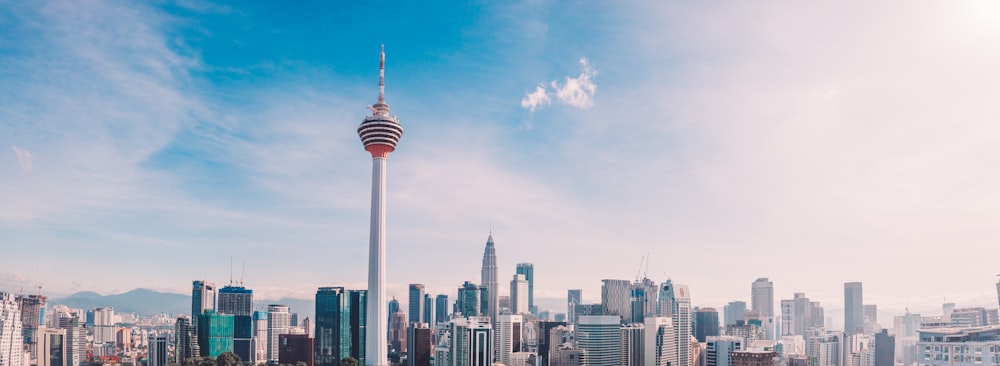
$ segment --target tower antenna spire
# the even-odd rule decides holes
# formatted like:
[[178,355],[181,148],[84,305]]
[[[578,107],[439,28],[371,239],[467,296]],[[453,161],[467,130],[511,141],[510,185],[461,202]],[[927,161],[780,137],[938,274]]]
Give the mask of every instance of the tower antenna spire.
[[379,85],[378,104],[385,104],[384,91],[384,64],[385,60],[384,43],[381,46],[380,58],[379,75]]

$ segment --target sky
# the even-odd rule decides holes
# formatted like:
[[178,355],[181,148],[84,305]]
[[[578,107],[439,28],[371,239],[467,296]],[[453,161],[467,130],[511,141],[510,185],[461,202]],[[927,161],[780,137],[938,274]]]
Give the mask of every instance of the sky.
[[996,306],[996,260],[1000,253],[1000,6],[996,1],[681,2],[526,1],[449,3],[329,2],[268,3],[180,1],[125,2],[83,1],[0,2],[0,291],[37,288],[53,296],[87,290],[113,294],[140,287],[185,294],[195,278],[227,284],[231,275],[264,298],[311,298],[319,285],[365,288],[372,165],[355,132],[376,99],[379,47],[386,49],[386,99],[406,130],[388,165],[388,293],[405,299],[407,283],[424,283],[432,294],[454,294],[463,280],[478,282],[485,240],[493,231],[502,285],[513,275],[516,262],[534,263],[536,296],[542,307],[562,312],[567,288],[582,288],[585,301],[600,301],[600,279],[670,278],[690,286],[695,305],[719,307],[732,300],[749,301],[750,283],[759,276],[772,279],[778,301],[800,291],[830,309],[843,308],[843,282],[863,281],[865,301],[887,309],[939,309],[942,301]]

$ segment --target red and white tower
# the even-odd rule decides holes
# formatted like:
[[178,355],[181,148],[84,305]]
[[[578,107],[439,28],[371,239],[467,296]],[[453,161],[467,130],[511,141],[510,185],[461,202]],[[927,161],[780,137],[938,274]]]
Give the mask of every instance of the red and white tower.
[[383,46],[380,55],[379,78],[379,90],[377,103],[372,106],[372,115],[365,117],[357,131],[366,150],[372,154],[373,162],[370,239],[369,266],[367,309],[367,330],[365,356],[365,365],[370,366],[389,366],[387,339],[388,319],[385,278],[385,260],[386,242],[385,225],[386,163],[389,153],[393,151],[402,135],[403,130],[397,118],[389,115],[389,105],[385,103],[384,92],[384,65],[385,55]]

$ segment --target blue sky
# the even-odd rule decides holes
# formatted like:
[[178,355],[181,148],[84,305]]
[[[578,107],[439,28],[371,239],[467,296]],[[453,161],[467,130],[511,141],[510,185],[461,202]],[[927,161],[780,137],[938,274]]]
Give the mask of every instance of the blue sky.
[[228,282],[229,258],[246,265],[246,284],[266,297],[310,297],[318,285],[364,286],[366,269],[370,162],[354,131],[375,99],[379,45],[386,44],[386,98],[407,131],[389,163],[389,282],[398,296],[409,282],[425,283],[432,293],[451,293],[465,280],[477,280],[484,242],[491,228],[496,238],[501,280],[511,277],[516,262],[535,262],[538,297],[563,299],[567,288],[583,288],[587,300],[598,300],[600,278],[635,278],[641,256],[650,254],[648,277],[690,284],[696,304],[713,306],[748,297],[750,281],[770,276],[780,299],[801,291],[830,308],[840,308],[843,282],[864,281],[866,301],[888,308],[935,308],[942,297],[969,304],[995,304],[993,259],[998,255],[1000,110],[1000,8],[991,1],[786,3],[631,3],[534,1],[451,4],[298,2],[294,5],[169,1],[138,4],[90,0],[0,4],[0,225],[4,253],[0,289],[41,286],[55,295],[81,290],[118,293],[138,286],[184,293],[193,278]]

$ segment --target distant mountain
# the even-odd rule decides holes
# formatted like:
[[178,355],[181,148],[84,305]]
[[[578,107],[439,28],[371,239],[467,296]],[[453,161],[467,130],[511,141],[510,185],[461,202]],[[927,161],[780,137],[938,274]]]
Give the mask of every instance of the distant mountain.
[[[162,313],[174,315],[179,314],[191,314],[191,295],[159,292],[152,290],[139,288],[125,293],[105,296],[94,292],[78,292],[62,298],[50,299],[49,305],[64,305],[71,308],[88,309],[99,307],[113,307],[116,312],[127,313],[135,313],[141,316],[149,316]],[[313,318],[314,308],[314,299],[305,299],[283,298],[278,300],[254,299],[254,309],[266,311],[268,304],[279,304],[289,306],[290,312],[299,314],[300,321],[307,317]]]
[[135,313],[141,316],[147,316],[162,313],[174,314],[183,313],[189,313],[191,308],[191,299],[189,295],[159,292],[140,288],[125,293],[112,295],[102,295],[92,292],[78,292],[65,297],[50,300],[50,305],[64,305],[71,308],[92,309],[98,307],[113,307],[116,312],[129,313]]

